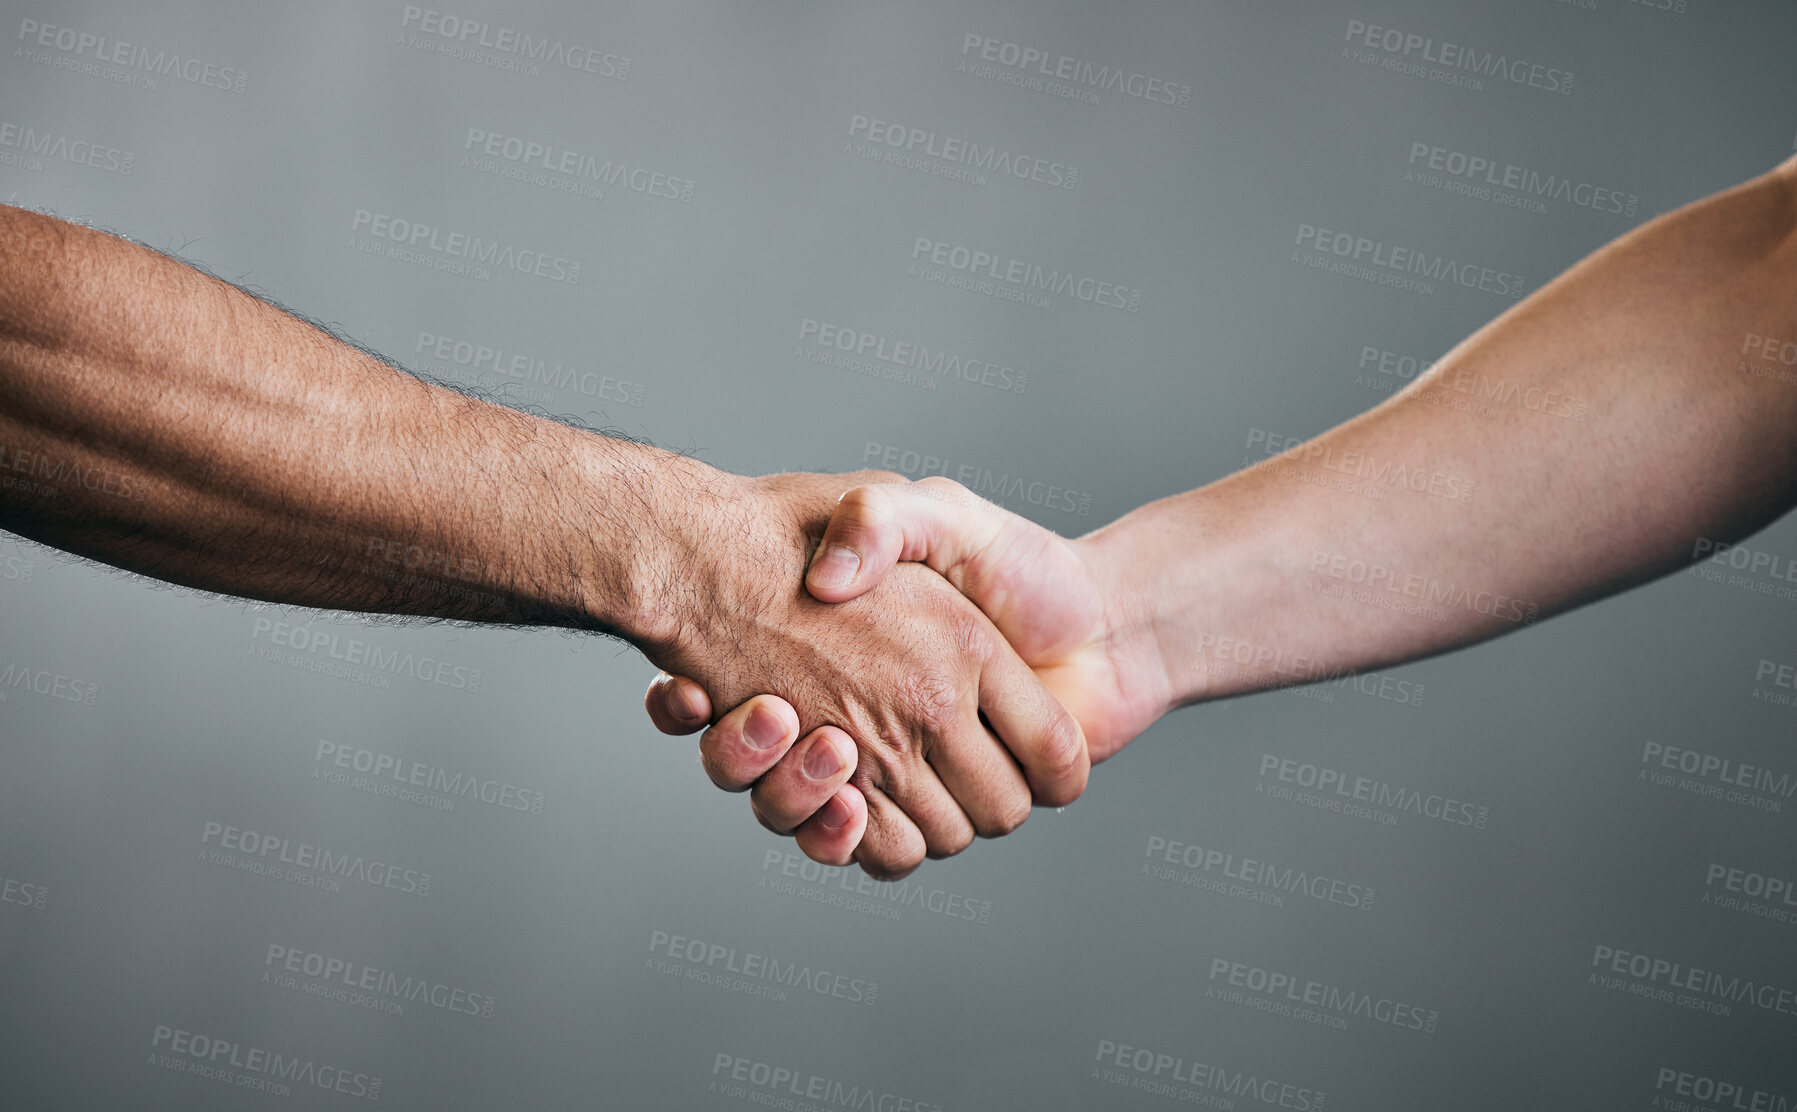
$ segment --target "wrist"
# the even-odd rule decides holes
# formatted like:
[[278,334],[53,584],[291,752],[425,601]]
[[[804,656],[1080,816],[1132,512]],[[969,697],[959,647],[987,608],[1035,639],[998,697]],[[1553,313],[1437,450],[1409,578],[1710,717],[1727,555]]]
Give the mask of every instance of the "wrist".
[[1256,545],[1266,532],[1227,513],[1226,494],[1213,486],[1145,506],[1081,540],[1100,576],[1112,636],[1165,699],[1164,711],[1253,689],[1260,651],[1252,630],[1269,627],[1264,600],[1272,598],[1271,580],[1277,573]]
[[750,632],[768,623],[784,624],[779,614],[810,601],[802,584],[806,567],[841,493],[856,483],[837,476],[789,473],[745,478],[680,458],[667,477],[676,509],[654,527],[637,529],[644,537],[634,581],[643,585],[641,604],[633,608],[628,635],[654,662],[695,677],[715,662],[719,646],[737,647]]
[[689,457],[594,436],[585,454],[574,531],[586,539],[579,612],[586,623],[629,640],[653,659],[663,659],[687,634],[696,614],[709,603],[707,587],[726,552],[722,536],[743,512],[742,479]]
[[1166,623],[1164,585],[1158,580],[1155,554],[1138,542],[1138,533],[1124,519],[1070,542],[1090,570],[1102,604],[1101,639],[1121,675],[1131,675],[1152,700],[1152,718],[1157,718],[1181,704],[1174,663],[1163,642],[1162,631]]

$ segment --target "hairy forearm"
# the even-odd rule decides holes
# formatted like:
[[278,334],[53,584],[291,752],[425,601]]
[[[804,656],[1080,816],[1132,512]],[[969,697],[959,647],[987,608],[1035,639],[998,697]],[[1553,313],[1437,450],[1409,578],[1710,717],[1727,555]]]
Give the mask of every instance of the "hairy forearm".
[[1189,702],[1401,662],[1489,638],[1684,566],[1700,554],[1699,540],[1729,541],[1758,529],[1797,502],[1797,384],[1744,371],[1759,336],[1797,340],[1797,164],[1659,218],[1604,248],[1463,342],[1408,389],[1375,409],[1287,453],[1196,491],[1151,504],[1088,538],[1131,612],[1156,641],[1176,702]]
[[0,206],[0,527],[128,570],[215,591],[301,605],[498,622],[569,625],[654,640],[669,636],[685,522],[702,518],[707,501],[726,496],[727,477],[695,462],[496,406],[420,381],[225,283],[122,239],[26,211]]

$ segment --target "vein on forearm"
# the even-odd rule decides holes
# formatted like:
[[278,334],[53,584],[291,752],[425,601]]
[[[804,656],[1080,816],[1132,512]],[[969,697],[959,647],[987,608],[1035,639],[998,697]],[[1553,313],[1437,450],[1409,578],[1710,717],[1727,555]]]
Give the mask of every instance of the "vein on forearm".
[[18,210],[0,208],[0,451],[0,473],[17,480],[0,487],[0,526],[103,562],[190,586],[303,605],[463,619],[621,630],[642,578],[626,493],[638,494],[649,471],[665,478],[667,453],[482,401],[429,382],[237,287],[118,238]]

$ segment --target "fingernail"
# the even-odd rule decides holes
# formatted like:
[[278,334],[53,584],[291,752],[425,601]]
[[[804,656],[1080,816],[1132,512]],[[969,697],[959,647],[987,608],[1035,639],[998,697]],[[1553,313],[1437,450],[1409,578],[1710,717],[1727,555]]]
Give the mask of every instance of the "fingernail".
[[699,689],[690,685],[686,685],[681,688],[681,693],[678,699],[678,712],[685,721],[697,721],[703,717],[705,709],[702,703]]
[[763,751],[773,747],[781,742],[785,735],[785,727],[774,713],[758,705],[751,713],[744,729],[744,739],[751,748]]
[[828,780],[842,769],[844,762],[831,738],[825,737],[819,739],[811,748],[804,759],[803,768],[807,777],[814,781]]
[[820,552],[810,571],[810,581],[814,586],[825,589],[839,589],[847,587],[854,578],[860,565],[860,557],[856,551],[843,545],[831,545]]
[[817,815],[820,825],[827,829],[834,830],[839,829],[848,822],[851,816],[851,809],[837,796],[832,796],[820,810]]

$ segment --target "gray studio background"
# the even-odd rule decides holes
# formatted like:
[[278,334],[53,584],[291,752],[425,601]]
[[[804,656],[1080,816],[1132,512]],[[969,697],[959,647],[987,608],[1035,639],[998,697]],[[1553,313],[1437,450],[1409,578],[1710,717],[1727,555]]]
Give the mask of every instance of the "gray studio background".
[[[815,870],[703,778],[692,741],[656,735],[639,709],[650,667],[616,643],[562,634],[385,625],[169,591],[0,535],[0,1099],[9,1108],[798,1109],[1649,1109],[1797,1100],[1797,904],[1731,889],[1724,877],[1797,878],[1794,716],[1764,665],[1797,663],[1797,589],[1761,570],[1708,566],[1488,645],[1366,682],[1255,696],[1172,714],[1095,775],[1084,800],[891,887]],[[1305,226],[1408,246],[1521,281],[1525,293],[1637,223],[1769,168],[1797,140],[1797,11],[1770,0],[821,3],[81,4],[5,3],[0,71],[0,195],[179,252],[423,371],[749,472],[934,467],[1068,535],[1212,478],[1363,410],[1514,299],[1441,281],[1425,292],[1310,267]],[[1280,796],[1306,765],[1464,803],[1476,826],[1407,811],[1346,815]],[[1557,196],[1521,206],[1416,177],[1475,155],[1635,199],[1633,214]],[[1480,88],[1417,75],[1364,26],[1521,58],[1563,91],[1486,76]],[[397,220],[543,254],[577,284],[501,266],[465,274],[426,242],[398,255]],[[1067,293],[948,285],[934,245],[1074,274]],[[1628,974],[1628,953],[1773,986],[1772,1003],[1657,1000],[1671,973]],[[819,342],[827,326],[960,355],[965,375],[847,357]],[[331,674],[350,640],[448,663],[453,682]],[[1425,1030],[1340,1007],[1293,1015],[1270,975],[1402,1006]],[[350,859],[352,875],[244,870],[262,836]],[[1335,899],[1228,876],[1247,859],[1340,883]],[[936,158],[949,138],[1003,151],[1022,177]],[[355,787],[377,760],[426,778],[415,799]],[[1784,520],[1747,544],[1787,567],[1797,530]],[[1744,764],[1770,772],[1750,792],[1723,782]],[[892,163],[890,139],[932,136]],[[533,171],[505,142],[541,146]],[[512,44],[548,41],[536,63]]]

